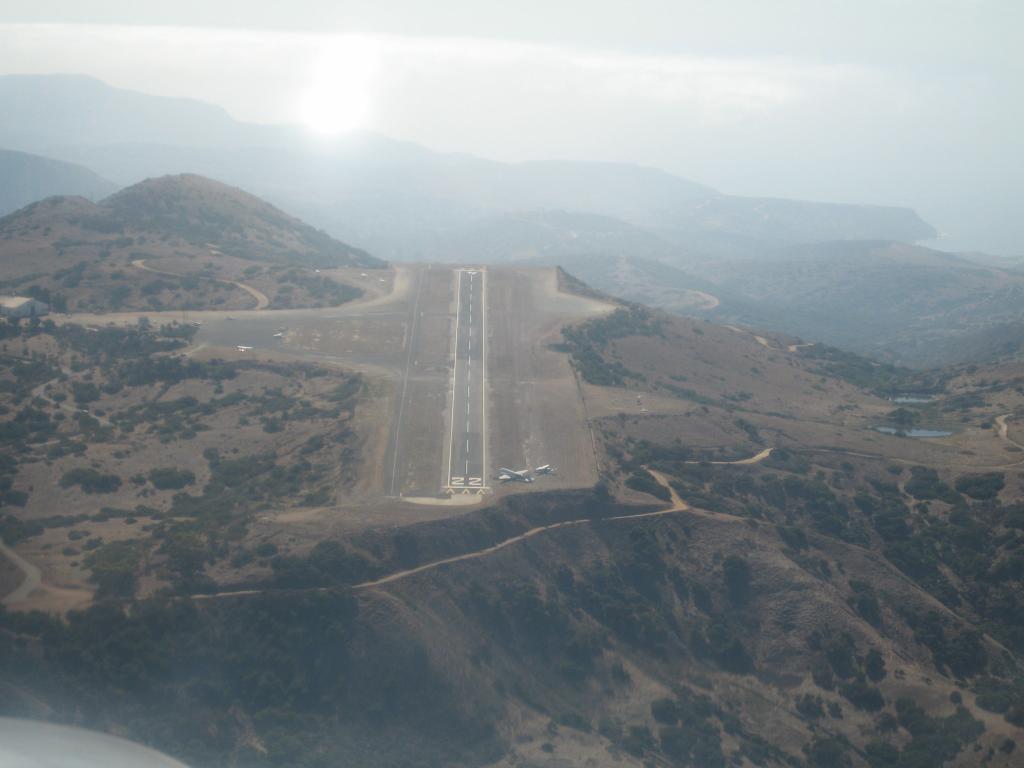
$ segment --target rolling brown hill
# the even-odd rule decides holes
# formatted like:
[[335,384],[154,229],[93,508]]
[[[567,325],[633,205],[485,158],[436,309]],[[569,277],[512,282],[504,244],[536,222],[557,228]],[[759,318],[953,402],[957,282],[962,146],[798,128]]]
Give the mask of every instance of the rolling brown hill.
[[[95,203],[81,197],[53,197],[32,204],[0,220],[0,282],[6,291],[28,293],[50,301],[58,311],[88,310],[248,308],[261,292],[270,297],[256,304],[277,306],[276,294],[284,282],[290,283],[288,305],[323,305],[353,298],[359,290],[319,273],[319,269],[384,267],[384,263],[315,229],[246,192],[200,176],[184,175],[147,180]],[[256,292],[239,289],[242,282],[255,285]]]

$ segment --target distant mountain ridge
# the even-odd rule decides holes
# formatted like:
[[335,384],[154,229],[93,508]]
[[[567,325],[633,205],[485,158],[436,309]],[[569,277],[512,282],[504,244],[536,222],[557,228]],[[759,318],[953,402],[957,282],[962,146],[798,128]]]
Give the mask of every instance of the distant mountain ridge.
[[[1016,336],[1024,325],[1024,271],[989,265],[964,257],[909,244],[876,240],[850,240],[793,245],[754,254],[713,258],[686,256],[646,258],[592,252],[588,255],[538,255],[535,260],[544,264],[555,261],[594,287],[612,295],[674,311],[695,313],[716,321],[778,331],[908,366],[923,367],[981,361],[1016,352],[1021,346]],[[696,290],[719,299],[714,306],[696,303],[692,295]]]
[[94,200],[109,196],[118,186],[86,168],[72,163],[26,153],[0,149],[0,207],[1,216],[37,200],[57,195],[75,195]]
[[[223,109],[196,101],[158,97],[113,88],[93,79],[77,76],[0,76],[0,103],[11,106],[0,117],[0,144],[79,162],[125,185],[150,177],[187,172],[202,174],[246,189],[333,234],[387,258],[410,260],[447,260],[449,241],[481,236],[481,224],[498,216],[557,211],[604,216],[654,231],[674,249],[687,242],[714,252],[733,252],[825,239],[865,238],[910,241],[934,236],[935,230],[908,209],[837,205],[736,197],[656,169],[620,163],[560,162],[501,163],[459,154],[446,154],[365,132],[318,144],[298,127],[252,125],[233,120]],[[499,241],[485,244],[492,251],[501,246]]]

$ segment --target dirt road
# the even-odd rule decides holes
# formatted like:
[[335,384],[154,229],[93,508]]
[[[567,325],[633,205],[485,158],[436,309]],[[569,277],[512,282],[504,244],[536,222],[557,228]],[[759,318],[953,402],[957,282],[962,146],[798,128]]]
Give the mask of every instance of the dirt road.
[[[45,393],[50,386],[59,382],[59,378],[54,378],[35,387],[31,392],[32,398],[36,398],[44,400],[53,407],[73,414],[84,413],[90,413],[87,409],[80,408],[73,403],[63,402],[58,402]],[[107,417],[88,414],[103,426],[108,427],[113,426]],[[71,375],[72,370],[64,368],[62,372],[66,375]]]
[[[660,516],[691,510],[690,506],[680,498],[675,490],[661,473],[648,469],[651,475],[670,492],[671,505],[667,508],[650,512],[622,515],[604,518],[583,518],[536,527],[486,548],[432,562],[413,568],[401,571],[373,580],[352,585],[351,589],[357,591],[377,587],[395,582],[454,563],[483,558],[541,534],[563,528],[596,523],[627,521]],[[192,600],[208,600],[225,597],[236,597],[258,595],[271,590],[253,589],[219,593],[191,595]],[[313,592],[329,591],[333,587],[321,587],[294,591]]]
[[45,613],[64,614],[71,610],[84,608],[92,601],[93,593],[87,589],[72,587],[58,587],[44,581],[39,567],[21,557],[10,547],[0,540],[0,554],[7,558],[24,574],[25,578],[19,586],[0,601],[9,608],[20,611],[40,611]]
[[[684,462],[687,464],[700,464],[723,465],[750,465],[759,463],[769,457],[774,449],[772,448],[766,448],[755,455],[751,457],[744,459],[729,461],[697,461],[693,460]],[[656,474],[652,471],[648,470],[652,475]]]
[[[807,452],[830,453],[880,461],[885,461],[908,466],[916,466],[921,464],[921,460],[899,458],[885,455],[837,448],[815,447],[806,447],[798,450]],[[1013,469],[1024,465],[1024,459],[1016,462],[1005,464],[975,464],[959,462],[941,462],[933,461],[929,462],[931,466],[958,469],[981,470],[988,471],[1006,469]]]
[[0,540],[0,553],[14,564],[24,575],[24,579],[18,587],[3,598],[3,604],[10,604],[24,601],[41,586],[41,572],[39,568],[20,557],[16,552]]
[[[236,287],[250,294],[257,302],[253,310],[264,310],[269,304],[269,299],[264,293],[251,286],[238,282],[220,278],[205,277],[201,279],[209,279]],[[131,262],[132,266],[144,271],[179,278],[184,276],[169,271],[157,269],[146,265],[144,259],[136,259]]]
[[997,426],[999,438],[1009,444],[1018,448],[1024,449],[1024,445],[1010,438],[1008,434],[1008,425],[1006,420],[1013,417],[1013,414],[1005,414],[1000,416],[996,417],[995,422]]

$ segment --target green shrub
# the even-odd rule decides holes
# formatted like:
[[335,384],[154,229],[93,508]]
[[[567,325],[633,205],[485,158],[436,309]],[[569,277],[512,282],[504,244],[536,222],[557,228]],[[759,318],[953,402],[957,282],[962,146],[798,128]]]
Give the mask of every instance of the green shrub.
[[195,482],[195,477],[194,473],[188,470],[181,470],[174,468],[165,467],[163,468],[153,468],[148,474],[149,481],[159,490],[179,490]]
[[134,541],[116,541],[98,546],[86,557],[85,564],[91,571],[91,580],[96,583],[101,596],[107,595],[123,597],[131,596],[134,592],[136,584],[136,573],[140,560],[139,546]]
[[60,480],[61,487],[66,488],[79,485],[84,492],[94,494],[115,492],[120,488],[122,481],[117,475],[101,473],[91,468],[76,468],[65,473]]
[[960,476],[954,484],[957,491],[978,500],[987,500],[996,498],[1005,485],[1005,475],[1001,472],[994,472],[990,473],[972,474]]
[[936,470],[920,466],[913,466],[911,470],[911,477],[905,485],[905,491],[918,500],[928,500],[937,499],[951,503],[955,502],[958,498],[949,485],[941,481]]
[[630,488],[653,496],[659,499],[667,501],[671,498],[670,491],[658,482],[647,472],[643,470],[636,471],[627,478],[625,485]]

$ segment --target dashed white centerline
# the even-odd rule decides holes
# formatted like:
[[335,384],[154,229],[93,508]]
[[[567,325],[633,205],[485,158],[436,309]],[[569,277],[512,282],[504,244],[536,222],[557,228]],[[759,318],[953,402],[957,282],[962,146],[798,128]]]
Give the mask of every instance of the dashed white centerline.
[[456,293],[457,295],[457,303],[455,323],[455,357],[453,369],[452,388],[451,425],[449,443],[449,451],[447,473],[444,482],[446,486],[451,483],[451,472],[454,449],[454,432],[456,391],[458,364],[458,343],[459,321],[461,305],[461,285],[462,271],[458,272]]
[[[474,415],[472,355],[473,351],[473,338],[479,334],[474,328],[475,273],[460,271],[457,286],[458,298],[456,313],[455,367],[453,373],[452,416],[448,473],[444,488],[450,492],[467,488],[470,480],[476,481],[472,484],[482,492],[486,491],[487,487],[482,478],[469,478],[473,459],[470,453],[473,442],[472,429]],[[466,357],[466,371],[462,379],[466,387],[465,440],[465,477],[452,477],[451,472],[455,469],[454,428],[456,392],[455,386],[459,383],[459,356],[464,353]],[[469,313],[468,318],[461,314],[461,279],[464,274],[469,274],[470,282],[466,296]],[[481,371],[481,407],[486,410],[486,371]],[[480,336],[478,340],[477,353],[482,356],[486,354],[486,338]],[[486,441],[486,412],[480,417],[484,420],[480,427],[482,434],[481,441]],[[483,329],[486,330],[486,305],[481,305]],[[486,474],[486,445],[482,445],[482,463]],[[485,295],[486,281],[481,273],[481,295]],[[460,333],[466,337],[464,348],[460,348]],[[465,329],[461,326],[465,319]]]

